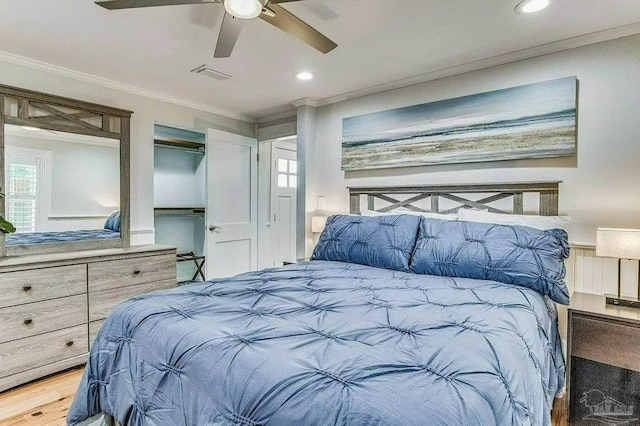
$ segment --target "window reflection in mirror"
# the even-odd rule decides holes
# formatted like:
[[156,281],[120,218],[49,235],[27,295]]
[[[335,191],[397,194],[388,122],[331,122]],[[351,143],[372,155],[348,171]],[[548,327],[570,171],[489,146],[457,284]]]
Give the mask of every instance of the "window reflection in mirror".
[[6,236],[6,245],[40,244],[120,238],[119,204],[120,200],[120,157],[118,140],[9,125],[5,125],[5,217],[16,226],[17,232]]

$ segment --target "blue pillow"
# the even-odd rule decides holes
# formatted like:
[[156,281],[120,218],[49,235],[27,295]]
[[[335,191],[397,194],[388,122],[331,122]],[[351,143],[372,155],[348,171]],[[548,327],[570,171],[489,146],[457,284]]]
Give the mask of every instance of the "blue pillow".
[[108,219],[106,221],[104,225],[104,229],[109,229],[118,232],[120,232],[121,223],[120,212],[121,211],[117,211],[110,215]]
[[513,226],[474,222],[448,221],[426,218],[421,218],[419,234],[410,264],[411,271],[422,274],[492,280],[531,288],[561,304],[569,304],[569,293],[564,281],[565,273],[564,261],[569,255],[568,235],[564,230],[556,229],[545,231],[522,226]]
[[312,260],[322,260],[347,262],[394,270],[409,271],[409,260],[416,241],[420,219],[418,216],[402,215],[395,215],[371,217],[340,215],[336,215],[329,218],[312,255]]

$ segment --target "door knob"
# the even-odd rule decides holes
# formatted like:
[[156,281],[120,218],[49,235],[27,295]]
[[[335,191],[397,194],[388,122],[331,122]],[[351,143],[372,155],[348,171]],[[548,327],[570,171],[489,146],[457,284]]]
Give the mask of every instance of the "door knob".
[[208,229],[213,232],[213,231],[220,230],[223,228],[219,226],[210,225]]

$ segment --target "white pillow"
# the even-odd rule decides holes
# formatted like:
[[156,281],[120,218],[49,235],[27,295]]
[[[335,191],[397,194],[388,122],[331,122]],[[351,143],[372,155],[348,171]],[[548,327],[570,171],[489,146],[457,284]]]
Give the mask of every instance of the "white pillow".
[[527,215],[518,215],[494,213],[485,211],[466,209],[461,209],[458,213],[459,220],[464,221],[491,223],[507,225],[516,225],[525,226],[541,230],[562,229],[569,233],[571,221],[571,217],[567,216],[549,216]]
[[458,214],[444,214],[428,212],[418,212],[407,209],[400,208],[392,211],[386,212],[381,212],[365,209],[361,211],[361,216],[375,216],[394,215],[405,214],[430,218],[453,221],[458,220]]

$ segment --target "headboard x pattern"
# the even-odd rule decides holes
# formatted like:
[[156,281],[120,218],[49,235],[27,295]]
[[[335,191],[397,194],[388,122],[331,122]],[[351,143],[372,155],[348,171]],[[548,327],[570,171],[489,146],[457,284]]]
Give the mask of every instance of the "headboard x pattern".
[[[525,182],[474,184],[403,186],[362,187],[349,187],[350,199],[350,213],[357,214],[361,213],[361,196],[367,195],[367,209],[382,212],[387,212],[402,208],[418,212],[453,213],[462,208],[469,208],[486,209],[491,212],[513,214],[524,214],[524,193],[537,193],[539,198],[539,215],[551,216],[558,214],[558,193],[560,181],[546,181],[542,182]],[[507,211],[490,206],[489,204],[509,197],[513,197],[512,211]],[[446,199],[458,203],[458,206],[444,210],[440,210],[440,199]],[[425,210],[414,205],[416,202],[430,198],[430,210]],[[391,203],[391,204],[375,210],[375,198]],[[475,193],[491,194],[480,199],[474,200],[466,198]],[[398,200],[397,195],[411,196],[403,200]]]

